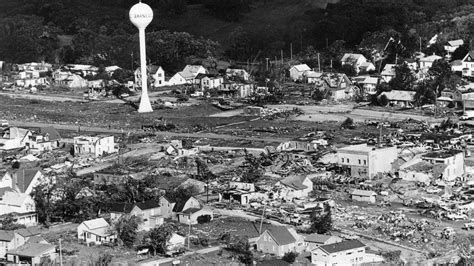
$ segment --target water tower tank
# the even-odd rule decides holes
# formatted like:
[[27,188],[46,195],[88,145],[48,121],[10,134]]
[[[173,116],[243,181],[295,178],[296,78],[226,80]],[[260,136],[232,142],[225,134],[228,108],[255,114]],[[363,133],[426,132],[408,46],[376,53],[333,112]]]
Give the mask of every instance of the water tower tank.
[[153,11],[150,6],[141,2],[136,4],[130,9],[129,15],[130,21],[138,28],[145,28],[149,25],[153,18]]

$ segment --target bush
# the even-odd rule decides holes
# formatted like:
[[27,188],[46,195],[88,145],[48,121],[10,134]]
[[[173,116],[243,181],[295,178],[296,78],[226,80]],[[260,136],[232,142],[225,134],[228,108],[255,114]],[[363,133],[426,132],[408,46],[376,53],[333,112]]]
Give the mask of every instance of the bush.
[[354,129],[355,127],[353,119],[349,117],[347,117],[343,122],[341,125],[342,128]]
[[211,216],[209,215],[201,215],[203,216],[199,216],[197,219],[198,224],[201,224],[206,223],[210,221],[211,221]]
[[283,260],[291,264],[295,262],[295,261],[298,256],[299,255],[295,252],[288,252],[287,254],[286,252],[282,258],[282,260]]
[[377,99],[378,104],[381,106],[387,106],[389,102],[389,101],[386,95],[385,94],[381,94],[383,95],[380,95]]

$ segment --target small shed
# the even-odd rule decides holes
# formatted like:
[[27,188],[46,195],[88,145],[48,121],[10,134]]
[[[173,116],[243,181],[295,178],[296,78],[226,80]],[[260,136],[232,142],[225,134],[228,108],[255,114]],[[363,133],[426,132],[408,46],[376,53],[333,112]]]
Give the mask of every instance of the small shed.
[[359,201],[366,202],[375,203],[377,194],[375,192],[368,190],[363,190],[355,189],[350,193],[351,197],[351,199],[355,201]]

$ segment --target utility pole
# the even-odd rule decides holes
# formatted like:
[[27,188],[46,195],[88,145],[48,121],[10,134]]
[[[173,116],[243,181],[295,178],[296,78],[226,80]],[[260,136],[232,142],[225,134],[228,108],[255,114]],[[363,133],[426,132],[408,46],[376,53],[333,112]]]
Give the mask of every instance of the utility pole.
[[281,50],[281,62],[282,66],[284,63],[283,54],[283,50]]
[[189,225],[188,230],[188,239],[187,248],[189,251],[190,247],[190,238],[191,226],[190,219],[188,216],[188,227]]
[[266,58],[266,71],[270,70],[269,69],[269,58]]
[[422,48],[422,44],[421,35],[419,38],[419,52],[421,53]]
[[132,50],[131,55],[131,69],[133,72],[134,68],[133,70],[134,66],[134,55]]
[[265,206],[264,204],[261,218],[261,221],[259,229],[259,235],[261,234],[263,223],[264,216],[266,204]]
[[63,239],[59,238],[59,252],[60,262],[60,266],[63,266],[62,253],[62,240]]
[[321,73],[320,62],[320,54],[319,53],[317,54],[318,58],[318,72]]

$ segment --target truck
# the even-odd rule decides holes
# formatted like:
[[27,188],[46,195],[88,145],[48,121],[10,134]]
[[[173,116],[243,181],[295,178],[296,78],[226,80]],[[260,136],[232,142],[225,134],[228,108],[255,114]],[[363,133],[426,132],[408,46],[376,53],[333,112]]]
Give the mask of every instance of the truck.
[[460,118],[460,120],[469,120],[473,118],[474,118],[474,110],[466,110],[468,111],[464,111],[463,115]]
[[9,127],[9,124],[7,120],[0,120],[0,126],[1,128],[8,127]]

